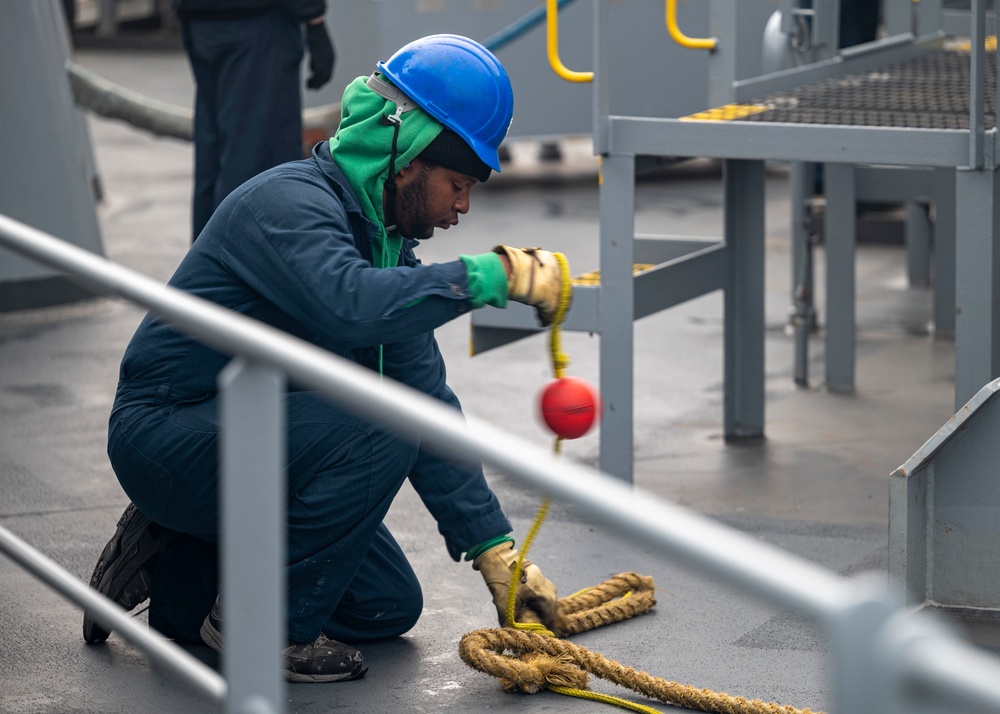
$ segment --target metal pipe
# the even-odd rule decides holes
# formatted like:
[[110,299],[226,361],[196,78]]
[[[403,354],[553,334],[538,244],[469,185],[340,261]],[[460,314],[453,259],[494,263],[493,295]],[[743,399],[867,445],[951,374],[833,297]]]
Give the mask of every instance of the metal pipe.
[[900,653],[904,659],[903,666],[904,676],[910,687],[916,690],[930,690],[947,697],[955,708],[963,703],[969,707],[982,708],[996,711],[1000,710],[1000,678],[997,671],[997,660],[995,656],[961,641],[955,633],[948,632],[932,639],[914,643],[912,647],[901,648]]
[[[545,20],[547,9],[540,6],[527,13],[521,18],[484,40],[482,44],[488,49],[495,53],[511,42],[519,38],[525,33]],[[558,0],[558,6],[560,10],[574,0]]]
[[122,609],[78,579],[54,561],[19,538],[6,528],[0,526],[0,550],[66,598],[90,612],[99,623],[119,634],[128,641],[146,652],[152,660],[161,665],[200,694],[219,704],[224,703],[227,693],[227,684],[221,676],[172,642],[159,636],[127,615]]
[[665,11],[665,20],[667,29],[671,37],[676,43],[685,48],[692,49],[702,49],[712,51],[716,48],[718,41],[716,38],[692,38],[684,34],[680,29],[677,23],[676,12],[677,14],[676,0],[666,0]]
[[567,69],[559,57],[558,44],[558,5],[557,0],[547,0],[546,11],[547,30],[546,35],[546,48],[548,60],[554,72],[561,78],[567,81],[579,83],[593,82],[593,72],[579,72]]
[[487,423],[463,417],[448,406],[389,379],[382,383],[376,374],[281,331],[160,283],[0,214],[0,243],[26,256],[65,271],[145,306],[215,349],[280,366],[295,381],[324,392],[334,402],[444,456],[467,463],[484,462],[551,496],[585,507],[599,521],[734,586],[809,617],[825,619],[834,615],[849,597],[849,584],[828,570],[747,537],[708,518],[657,498],[592,469],[559,461],[545,449],[523,442]]
[[[76,104],[102,117],[124,121],[133,126],[160,136],[166,136],[188,141],[193,140],[193,110],[188,107],[179,106],[151,98],[111,82],[70,60],[65,64]],[[322,128],[334,129],[339,125],[341,114],[341,102],[305,109],[302,113],[303,128],[307,129]]]
[[881,660],[886,663],[886,673],[903,701],[894,711],[907,711],[905,705],[928,700],[928,693],[947,698],[948,711],[1000,711],[1000,678],[997,671],[996,657],[980,648],[962,640],[953,623],[932,611],[923,610],[916,612],[899,611],[889,619],[874,645]]
[[985,137],[984,131],[985,87],[985,40],[985,23],[986,5],[985,0],[972,0],[972,24],[970,57],[969,150],[968,166],[971,170],[983,169]]

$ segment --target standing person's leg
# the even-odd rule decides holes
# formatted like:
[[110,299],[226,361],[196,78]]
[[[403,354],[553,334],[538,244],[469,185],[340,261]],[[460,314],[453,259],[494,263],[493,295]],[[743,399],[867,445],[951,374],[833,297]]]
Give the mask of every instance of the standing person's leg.
[[880,3],[876,0],[842,0],[840,6],[840,47],[845,48],[868,42],[874,41],[877,37],[880,20]]
[[217,118],[219,130],[219,173],[215,184],[214,203],[216,207],[234,189],[262,171],[285,162],[302,158],[301,83],[301,65],[304,54],[303,27],[278,9],[229,24],[230,37],[225,56],[220,58],[216,76],[217,98]]
[[195,101],[193,134],[194,156],[194,184],[192,202],[192,242],[196,239],[216,208],[214,197],[220,162],[216,110],[216,74],[213,68],[218,47],[214,30],[218,28],[219,22],[184,20],[181,24],[181,34],[195,82]]

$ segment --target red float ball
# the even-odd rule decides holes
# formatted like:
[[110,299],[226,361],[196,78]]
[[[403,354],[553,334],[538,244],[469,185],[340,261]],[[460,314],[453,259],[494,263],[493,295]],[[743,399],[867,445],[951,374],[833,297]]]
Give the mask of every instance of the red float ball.
[[564,377],[553,380],[543,391],[540,398],[540,410],[542,419],[552,432],[564,439],[573,439],[581,437],[589,431],[596,421],[601,407],[600,398],[593,388],[583,380],[572,377]]

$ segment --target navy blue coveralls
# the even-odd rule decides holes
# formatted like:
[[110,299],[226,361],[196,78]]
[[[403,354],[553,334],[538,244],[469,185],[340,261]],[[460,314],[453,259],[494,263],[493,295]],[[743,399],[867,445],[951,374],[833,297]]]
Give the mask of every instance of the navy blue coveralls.
[[[225,199],[170,280],[170,285],[277,327],[357,363],[377,369],[377,345],[384,345],[383,374],[461,409],[447,383],[445,367],[432,330],[470,309],[466,267],[459,261],[423,266],[412,254],[416,241],[405,241],[398,268],[372,268],[372,241],[377,226],[367,220],[325,141],[315,147],[312,158],[281,165],[249,181]],[[322,632],[338,640],[355,641],[400,635],[414,625],[422,607],[420,585],[401,550],[381,521],[407,476],[435,520],[453,560],[477,544],[512,530],[481,469],[460,468],[411,445],[292,384],[287,394],[288,636],[292,642],[311,642]],[[119,386],[110,419],[108,453],[122,487],[140,510],[167,528],[215,543],[218,530],[218,374],[230,359],[146,315],[132,339],[121,362]],[[150,621],[168,636],[197,638],[195,628],[214,600],[213,579],[194,570],[183,549],[160,559],[152,587]]]

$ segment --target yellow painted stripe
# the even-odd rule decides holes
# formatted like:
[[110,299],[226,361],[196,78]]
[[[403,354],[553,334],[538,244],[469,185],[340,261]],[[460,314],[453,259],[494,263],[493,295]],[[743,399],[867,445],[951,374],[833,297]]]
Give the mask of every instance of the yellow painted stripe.
[[[965,52],[971,52],[971,40],[962,40],[949,43],[946,44],[946,49]],[[986,51],[997,51],[997,35],[991,35],[986,37],[985,42],[985,47]]]
[[[574,277],[572,281],[573,285],[595,286],[600,284],[600,270],[596,270]],[[642,263],[637,263],[633,265],[633,275],[637,274],[641,272],[655,267],[654,264]]]
[[680,118],[681,120],[696,121],[728,121],[742,118],[750,115],[767,111],[770,107],[766,105],[750,104],[730,104],[700,112]]

